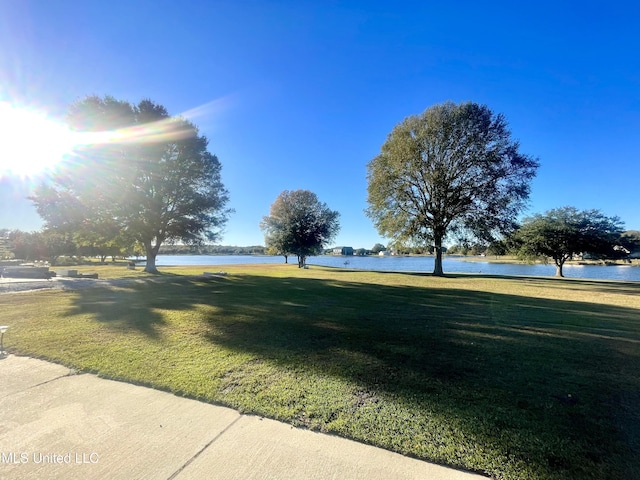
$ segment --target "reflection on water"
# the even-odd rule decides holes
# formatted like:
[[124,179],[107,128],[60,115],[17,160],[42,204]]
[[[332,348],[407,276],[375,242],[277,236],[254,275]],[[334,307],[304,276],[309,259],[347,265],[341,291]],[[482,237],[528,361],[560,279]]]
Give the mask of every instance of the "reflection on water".
[[[382,271],[433,272],[434,258],[429,256],[421,257],[370,256],[366,257],[352,256],[329,256],[309,257],[307,261],[308,265],[318,265],[342,268]],[[444,257],[443,266],[445,273],[469,273],[478,274],[520,276],[555,276],[555,268],[554,264],[546,265],[525,265],[470,261],[455,257]],[[157,259],[157,266],[182,265],[221,265],[255,263],[284,263],[284,256],[220,256],[198,255],[159,255]],[[621,266],[566,265],[563,270],[565,276],[569,278],[581,278],[632,281],[640,281],[640,267]],[[289,260],[295,264],[296,260],[294,255]]]

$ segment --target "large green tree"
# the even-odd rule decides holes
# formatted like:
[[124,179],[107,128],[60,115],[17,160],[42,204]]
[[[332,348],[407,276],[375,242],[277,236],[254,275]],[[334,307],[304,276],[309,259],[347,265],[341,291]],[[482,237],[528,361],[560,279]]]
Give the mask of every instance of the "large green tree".
[[50,228],[77,232],[94,230],[104,232],[104,226],[117,226],[123,236],[139,242],[144,246],[147,272],[157,273],[156,256],[161,245],[167,242],[199,243],[205,240],[215,240],[230,211],[226,208],[228,193],[221,180],[221,165],[217,157],[207,150],[208,141],[191,122],[181,117],[171,117],[165,108],[149,100],[144,100],[135,105],[109,97],[91,96],[74,104],[69,108],[68,123],[78,134],[78,146],[55,173],[48,184],[41,186],[32,198],[39,213]]
[[339,212],[331,210],[326,203],[320,202],[316,194],[307,190],[297,190],[293,191],[283,191],[277,198],[271,206],[269,215],[264,217],[260,225],[265,234],[266,247],[283,255],[291,254],[297,256],[299,268],[304,267],[307,256],[321,254],[325,245],[332,241],[340,229],[339,220]]
[[537,214],[524,220],[523,224],[514,236],[520,257],[544,256],[552,258],[556,266],[556,276],[563,277],[563,267],[566,261],[572,258],[575,254],[588,253],[594,255],[615,255],[614,248],[619,242],[623,224],[618,217],[608,217],[598,210],[579,210],[574,207],[568,206],[550,210],[542,214]]
[[494,113],[485,106],[469,102],[458,104],[447,102],[429,108],[421,114],[408,117],[392,130],[378,155],[368,165],[368,215],[381,235],[396,240],[432,245],[436,255],[434,275],[443,275],[442,262],[443,240],[449,232],[463,230],[485,243],[514,228],[514,219],[524,207],[530,191],[530,183],[539,164],[536,160],[519,152],[519,144],[513,140],[503,115]]

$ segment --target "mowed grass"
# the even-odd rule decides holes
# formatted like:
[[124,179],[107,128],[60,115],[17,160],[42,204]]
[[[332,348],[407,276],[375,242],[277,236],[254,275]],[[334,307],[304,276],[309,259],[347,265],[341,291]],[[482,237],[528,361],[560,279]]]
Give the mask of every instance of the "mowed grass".
[[[305,271],[290,265],[249,265],[214,267],[165,268],[159,277],[117,267],[93,267],[104,278],[118,278],[124,273],[140,281],[100,288],[1,295],[2,323],[11,326],[4,343],[12,353],[41,357],[102,376],[150,386],[317,430],[334,433],[419,458],[488,474],[497,479],[640,479],[640,283],[453,275],[443,278],[414,274],[369,272],[313,267]],[[222,268],[229,276],[207,279],[194,275]]]

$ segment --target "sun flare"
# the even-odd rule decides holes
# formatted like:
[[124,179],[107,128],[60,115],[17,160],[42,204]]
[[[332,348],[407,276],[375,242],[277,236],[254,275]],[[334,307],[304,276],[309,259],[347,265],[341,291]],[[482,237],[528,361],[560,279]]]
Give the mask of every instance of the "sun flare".
[[[125,144],[139,144],[176,141],[194,134],[193,129],[186,124],[173,118],[169,118],[147,124],[102,131],[78,131],[72,130],[62,122],[55,121],[42,112],[29,108],[20,106],[4,101],[0,101],[0,139],[3,151],[0,157],[0,179],[4,176],[16,176],[24,179],[38,177],[47,172],[53,171],[58,164],[69,154],[73,154],[76,147],[90,145]],[[220,107],[222,100],[217,100],[185,112],[180,118],[203,116]]]
[[65,126],[50,119],[46,115],[29,109],[17,107],[7,103],[0,103],[0,137],[2,141],[3,153],[0,157],[0,175],[7,174],[23,177],[35,176],[52,169],[62,160],[64,156],[74,146],[74,134]]

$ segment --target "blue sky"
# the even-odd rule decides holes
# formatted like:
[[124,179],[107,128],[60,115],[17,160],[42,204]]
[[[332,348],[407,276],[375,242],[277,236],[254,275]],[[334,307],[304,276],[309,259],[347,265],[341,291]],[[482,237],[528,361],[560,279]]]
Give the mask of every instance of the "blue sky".
[[[164,105],[171,114],[188,114],[210,141],[210,151],[219,157],[234,211],[220,243],[236,245],[263,244],[259,222],[282,190],[308,189],[341,214],[342,229],[334,244],[369,248],[381,239],[363,212],[366,207],[366,164],[377,154],[391,129],[406,117],[443,101],[475,101],[505,115],[523,152],[539,158],[541,166],[532,187],[529,215],[569,204],[581,209],[596,208],[623,219],[628,229],[640,229],[640,211],[637,192],[640,152],[640,41],[637,31],[640,6],[637,2],[521,2],[229,1],[0,1],[0,99],[30,106],[54,117],[63,114],[68,104],[89,94],[108,95],[134,103],[146,97]],[[0,170],[0,228],[39,229],[41,221],[24,197],[37,178],[18,178]],[[5,166],[13,159],[0,157]]]

